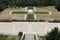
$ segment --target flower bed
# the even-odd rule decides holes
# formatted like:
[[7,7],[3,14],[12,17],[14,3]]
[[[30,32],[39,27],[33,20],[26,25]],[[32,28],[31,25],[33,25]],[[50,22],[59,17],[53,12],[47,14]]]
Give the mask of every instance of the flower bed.
[[18,12],[12,12],[12,14],[26,14],[28,12],[20,12],[16,11]]
[[35,12],[35,14],[50,14],[47,12]]

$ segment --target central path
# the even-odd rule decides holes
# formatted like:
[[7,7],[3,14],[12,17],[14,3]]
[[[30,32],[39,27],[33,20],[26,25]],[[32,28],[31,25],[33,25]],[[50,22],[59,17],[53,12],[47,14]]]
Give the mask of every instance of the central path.
[[34,12],[35,8],[36,7],[28,7],[27,10],[27,15],[25,17],[26,20],[32,20],[36,19]]
[[25,39],[26,40],[34,40],[34,35],[32,34],[26,34]]

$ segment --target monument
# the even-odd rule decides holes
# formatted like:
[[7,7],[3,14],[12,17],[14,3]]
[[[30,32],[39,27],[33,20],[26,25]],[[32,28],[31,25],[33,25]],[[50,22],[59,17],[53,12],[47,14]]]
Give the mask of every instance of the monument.
[[34,13],[32,9],[30,9],[29,11],[28,9],[28,14],[33,14]]

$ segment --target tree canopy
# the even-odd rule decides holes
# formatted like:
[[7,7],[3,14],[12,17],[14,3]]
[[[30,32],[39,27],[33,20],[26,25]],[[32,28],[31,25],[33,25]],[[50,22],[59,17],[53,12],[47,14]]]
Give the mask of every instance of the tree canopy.
[[46,40],[60,40],[60,30],[57,28],[53,28],[55,29],[51,29],[53,30],[46,35]]
[[31,6],[35,6],[39,7],[44,6],[56,6],[57,9],[60,10],[60,0],[0,0],[0,11],[1,11],[9,7],[20,7]]

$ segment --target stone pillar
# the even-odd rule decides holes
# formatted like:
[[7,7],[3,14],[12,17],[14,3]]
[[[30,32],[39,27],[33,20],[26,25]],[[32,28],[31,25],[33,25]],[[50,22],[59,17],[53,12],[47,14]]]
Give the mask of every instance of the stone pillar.
[[34,11],[36,12],[36,7],[34,7]]
[[27,7],[25,7],[25,12],[27,12]]
[[34,14],[34,18],[36,21],[36,14]]
[[24,19],[25,21],[27,17],[27,14],[25,14]]
[[9,20],[12,21],[12,12],[11,10],[9,14],[10,18]]

